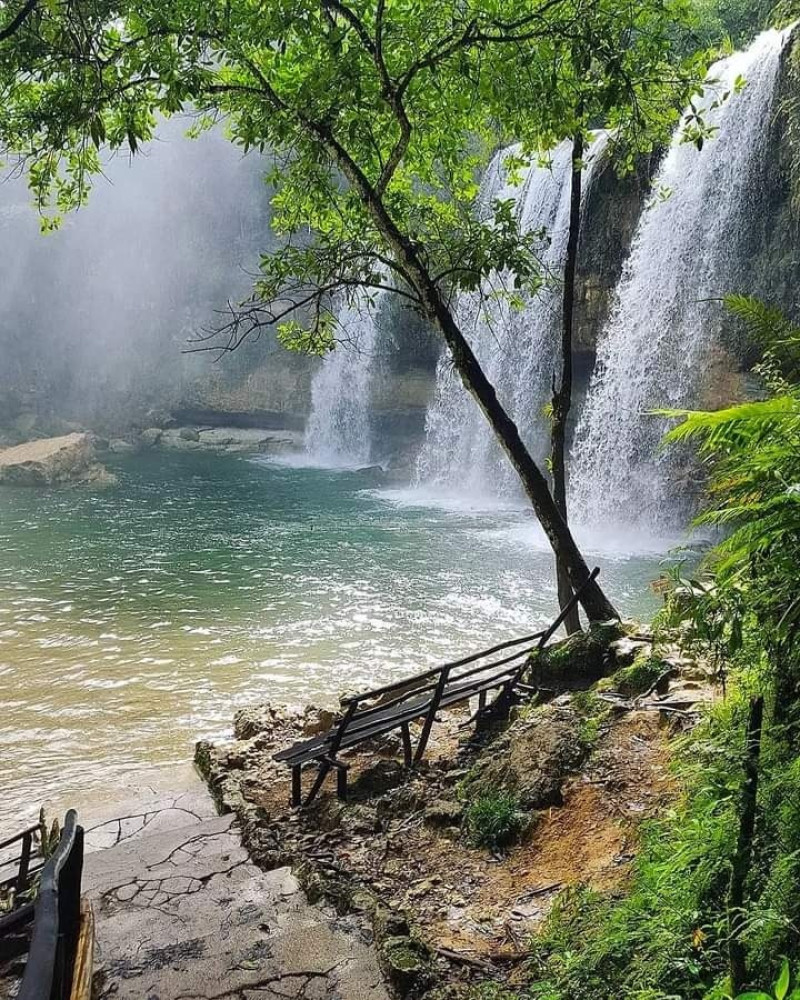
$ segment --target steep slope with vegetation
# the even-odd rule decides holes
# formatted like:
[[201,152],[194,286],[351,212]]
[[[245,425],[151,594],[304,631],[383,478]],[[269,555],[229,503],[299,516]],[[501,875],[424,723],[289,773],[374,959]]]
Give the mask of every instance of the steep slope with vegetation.
[[674,748],[675,774],[683,793],[675,808],[647,828],[630,890],[621,901],[589,891],[570,894],[559,903],[533,950],[531,994],[540,997],[728,997],[748,988],[767,991],[785,964],[794,970],[800,954],[800,839],[798,726],[800,717],[797,569],[800,552],[800,402],[800,332],[776,311],[747,298],[733,298],[728,304],[765,350],[758,367],[768,397],[722,411],[683,414],[670,440],[694,440],[710,470],[709,497],[699,523],[724,532],[696,579],[674,577],[661,624],[678,630],[684,651],[710,657],[726,695],[698,728]]

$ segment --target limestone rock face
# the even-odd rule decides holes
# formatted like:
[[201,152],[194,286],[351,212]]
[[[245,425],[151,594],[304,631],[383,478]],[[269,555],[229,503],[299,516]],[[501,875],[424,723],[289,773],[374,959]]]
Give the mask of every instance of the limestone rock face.
[[59,437],[36,440],[0,451],[0,483],[28,486],[50,486],[83,483],[99,485],[112,485],[117,479],[95,460],[95,451],[89,434],[75,433]]

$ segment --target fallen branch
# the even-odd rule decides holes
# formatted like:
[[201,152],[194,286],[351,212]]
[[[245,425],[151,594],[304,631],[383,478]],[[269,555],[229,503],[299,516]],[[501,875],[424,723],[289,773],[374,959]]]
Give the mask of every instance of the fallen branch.
[[490,973],[494,973],[498,970],[489,962],[468,956],[464,954],[441,947],[435,947],[434,951],[446,959],[468,965]]

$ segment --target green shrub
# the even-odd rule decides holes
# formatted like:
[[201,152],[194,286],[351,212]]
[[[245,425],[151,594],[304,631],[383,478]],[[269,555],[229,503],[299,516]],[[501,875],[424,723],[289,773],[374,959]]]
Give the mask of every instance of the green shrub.
[[479,796],[469,804],[465,813],[464,825],[468,840],[475,846],[496,849],[506,846],[514,841],[521,833],[525,825],[524,815],[520,810],[518,800],[512,795],[501,792]]

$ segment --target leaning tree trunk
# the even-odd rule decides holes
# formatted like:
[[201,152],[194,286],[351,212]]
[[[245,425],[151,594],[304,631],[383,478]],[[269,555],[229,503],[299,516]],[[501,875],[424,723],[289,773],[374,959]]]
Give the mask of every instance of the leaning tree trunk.
[[494,388],[488,380],[474,354],[433,283],[426,291],[426,301],[432,317],[443,334],[463,383],[476,400],[490,423],[495,434],[517,472],[557,558],[565,567],[571,588],[576,591],[585,586],[581,601],[590,621],[603,621],[620,617],[595,580],[590,580],[590,571],[569,529],[556,504],[546,478],[531,456],[521,437],[517,426],[499,402]]
[[[552,403],[551,450],[551,471],[553,486],[553,498],[563,520],[568,522],[566,479],[566,428],[572,401],[573,369],[573,334],[576,275],[581,223],[583,135],[579,132],[573,138],[569,231],[564,271],[561,337],[561,375],[558,388],[554,390]],[[559,602],[562,610],[568,605],[573,595],[569,572],[562,557],[556,554],[556,568]],[[581,630],[577,605],[564,621],[565,629],[569,635]]]
[[464,385],[476,400],[517,473],[557,558],[565,567],[573,591],[583,588],[581,602],[590,621],[602,621],[620,618],[615,609],[590,571],[554,499],[545,476],[531,456],[521,437],[516,425],[499,401],[494,387],[489,381],[413,242],[399,230],[378,193],[360,169],[327,130],[318,128],[318,132],[332,153],[343,172],[357,189],[374,220],[415,290],[428,317],[440,329]]

